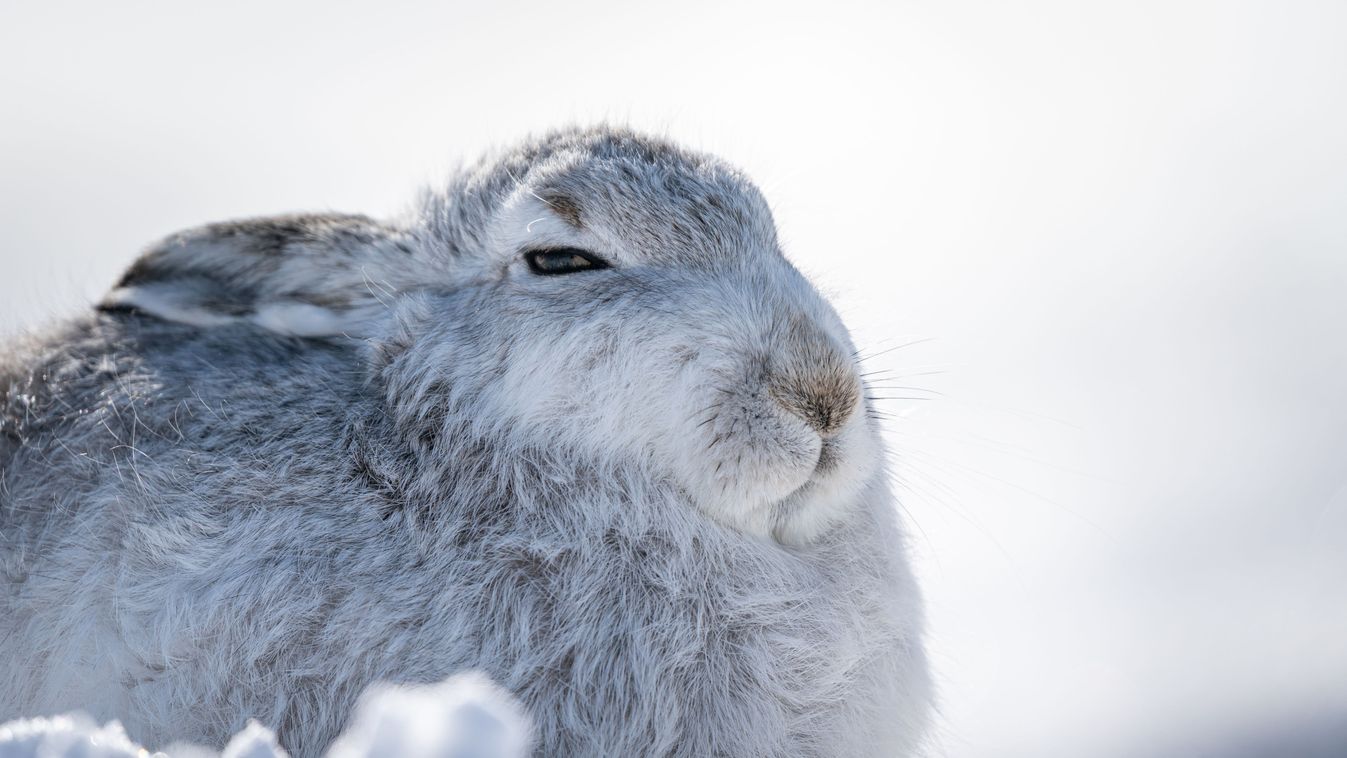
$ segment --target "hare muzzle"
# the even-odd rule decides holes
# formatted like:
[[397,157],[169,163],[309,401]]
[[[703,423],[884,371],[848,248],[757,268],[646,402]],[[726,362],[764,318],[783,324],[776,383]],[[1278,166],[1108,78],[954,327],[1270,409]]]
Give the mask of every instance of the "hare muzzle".
[[820,367],[810,367],[803,371],[789,371],[773,379],[769,385],[769,394],[784,409],[802,420],[825,440],[835,437],[858,406],[860,398],[859,383],[856,374],[837,360]]

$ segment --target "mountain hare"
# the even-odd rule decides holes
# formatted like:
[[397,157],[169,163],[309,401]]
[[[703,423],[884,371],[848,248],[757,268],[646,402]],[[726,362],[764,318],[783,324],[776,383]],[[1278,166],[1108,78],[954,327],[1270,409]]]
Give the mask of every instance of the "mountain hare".
[[169,236],[138,259],[95,312],[4,350],[0,365],[0,721],[82,708],[98,719],[119,718],[137,741],[221,744],[251,718],[273,728],[294,756],[318,756],[342,729],[358,696],[372,682],[427,683],[470,669],[484,671],[527,706],[539,754],[745,756],[910,755],[921,742],[930,706],[919,595],[907,565],[875,422],[847,332],[833,309],[781,254],[768,204],[746,177],[717,159],[619,128],[557,131],[478,162],[394,223],[343,215],[298,215],[214,224]]

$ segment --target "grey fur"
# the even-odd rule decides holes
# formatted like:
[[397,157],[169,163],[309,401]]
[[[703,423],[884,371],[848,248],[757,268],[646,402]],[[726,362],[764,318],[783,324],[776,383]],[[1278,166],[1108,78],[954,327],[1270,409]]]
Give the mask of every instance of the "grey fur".
[[[251,718],[273,727],[294,756],[316,756],[340,731],[358,694],[374,681],[433,682],[467,669],[482,669],[526,703],[541,755],[910,755],[922,741],[930,705],[919,605],[850,342],[834,312],[780,254],[769,209],[749,180],[716,159],[620,129],[604,127],[553,133],[470,166],[401,221],[311,215],[217,225],[173,236],[140,258],[99,311],[5,350],[0,367],[0,720],[82,708],[98,719],[119,718],[138,741],[221,744]],[[518,246],[536,243],[586,246],[614,264],[609,270],[540,278],[526,271]]]

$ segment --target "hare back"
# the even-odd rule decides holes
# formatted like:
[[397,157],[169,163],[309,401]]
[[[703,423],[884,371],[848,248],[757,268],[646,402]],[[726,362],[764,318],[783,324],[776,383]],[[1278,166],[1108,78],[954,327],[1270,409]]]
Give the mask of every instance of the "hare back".
[[[120,718],[134,738],[153,745],[183,739],[218,745],[252,718],[274,727],[296,756],[317,755],[340,731],[359,693],[374,681],[433,682],[465,669],[480,668],[521,698],[533,716],[539,745],[549,754],[870,755],[921,731],[927,689],[912,579],[892,548],[897,534],[883,494],[832,539],[795,551],[721,527],[680,501],[678,492],[635,471],[568,472],[544,450],[512,451],[512,462],[469,434],[453,449],[420,449],[389,421],[354,346],[277,337],[245,325],[199,330],[127,314],[101,314],[37,341],[6,359],[2,381],[5,454],[1,492],[0,719],[83,708],[99,719]],[[432,488],[418,477],[424,455],[451,456],[460,475]]]

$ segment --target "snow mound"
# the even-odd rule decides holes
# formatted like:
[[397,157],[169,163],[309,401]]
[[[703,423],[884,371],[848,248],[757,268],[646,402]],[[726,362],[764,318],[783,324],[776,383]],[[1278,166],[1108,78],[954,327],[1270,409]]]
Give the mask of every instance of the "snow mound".
[[151,754],[130,741],[120,723],[114,720],[99,728],[87,715],[77,713],[47,718],[20,719],[0,725],[0,758],[143,758],[152,755],[158,758],[164,754]]
[[[477,672],[458,675],[436,685],[418,686],[377,685],[365,693],[348,728],[329,749],[326,758],[524,758],[530,747],[530,722],[521,705],[511,695]],[[0,725],[0,758],[278,758],[288,758],[271,730],[254,721],[233,737],[221,754],[192,745],[173,745],[166,752],[152,753],[131,742],[120,723],[113,720],[100,727],[82,712],[47,718],[20,719]]]

